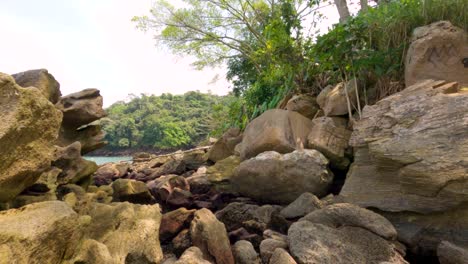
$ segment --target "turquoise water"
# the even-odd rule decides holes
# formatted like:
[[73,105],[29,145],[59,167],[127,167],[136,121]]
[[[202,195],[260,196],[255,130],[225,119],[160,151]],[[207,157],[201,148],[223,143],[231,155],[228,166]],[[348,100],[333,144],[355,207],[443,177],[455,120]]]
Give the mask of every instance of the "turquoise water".
[[112,156],[108,157],[104,156],[84,156],[85,159],[96,162],[97,165],[101,165],[105,163],[114,162],[126,161],[130,162],[132,161],[132,157],[130,156]]

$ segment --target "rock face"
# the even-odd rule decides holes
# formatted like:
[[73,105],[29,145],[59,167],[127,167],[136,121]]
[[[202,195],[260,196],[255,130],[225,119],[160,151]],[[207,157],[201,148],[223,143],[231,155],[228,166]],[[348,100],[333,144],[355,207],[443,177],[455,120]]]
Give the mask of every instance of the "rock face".
[[240,156],[242,160],[248,159],[266,151],[275,151],[281,153],[289,153],[300,147],[300,145],[305,145],[307,141],[307,137],[312,127],[312,121],[296,112],[277,109],[267,111],[249,123],[246,128],[244,134],[240,150]]
[[228,188],[230,187],[229,182],[234,173],[236,168],[240,165],[240,158],[234,155],[219,161],[214,165],[207,168],[206,174],[207,178],[210,182],[219,186],[225,184]]
[[49,202],[35,203],[24,207],[20,209],[16,209],[0,212],[0,263],[7,263],[8,260],[21,264],[32,263],[60,263],[62,256],[65,254],[68,247],[73,246],[74,241],[72,239],[77,229],[80,226],[78,216],[74,211],[63,202],[54,201]]
[[113,195],[113,201],[128,201],[134,203],[150,203],[153,199],[147,186],[145,183],[138,181],[126,179],[119,179],[112,183]]
[[348,114],[348,98],[349,100],[350,110],[353,111],[357,105],[357,99],[356,92],[357,86],[354,78],[346,83],[342,82],[335,86],[328,86],[320,92],[317,98],[317,102],[322,110],[324,111],[325,116],[340,116]]
[[232,184],[241,194],[261,201],[285,204],[290,203],[300,196],[303,192],[309,192],[319,196],[324,196],[333,179],[333,174],[327,169],[328,161],[321,153],[315,150],[302,150],[282,155],[282,154],[272,151],[264,152],[256,157],[242,162],[231,179]]
[[43,171],[48,168],[53,157],[53,153],[54,149],[53,144],[57,137],[62,115],[41,93],[38,89],[30,88],[23,88],[16,84],[13,78],[7,74],[0,73],[0,163],[0,202],[10,200],[35,182]]
[[208,159],[214,162],[224,159],[234,154],[234,147],[242,141],[242,135],[240,129],[236,128],[231,128],[225,132],[222,136],[211,148],[208,153]]
[[90,123],[106,116],[106,114],[102,107],[103,105],[103,99],[98,89],[85,89],[85,90],[62,97],[56,105],[57,108],[63,112],[63,120],[58,142],[59,146],[66,146],[76,141],[80,141],[82,148],[82,154],[85,154],[93,150],[103,147],[106,143],[104,140],[104,134],[100,129],[99,125],[89,125]]
[[303,193],[294,201],[285,208],[281,210],[280,214],[284,217],[290,219],[304,216],[309,213],[315,210],[319,209],[323,207],[322,202],[314,195],[310,193]]
[[296,95],[291,98],[287,103],[286,108],[286,110],[294,111],[299,113],[304,116],[312,120],[315,116],[319,109],[319,107],[316,101],[316,98],[305,94],[299,94],[301,95]]
[[313,127],[307,138],[307,144],[308,148],[315,149],[324,154],[329,160],[331,164],[340,169],[345,169],[349,164],[349,159],[345,155],[345,151],[348,147],[348,142],[352,132],[345,127],[346,121],[347,120],[335,117],[334,118],[328,117],[320,117],[313,120]]
[[[346,181],[340,194],[348,201],[362,206],[373,207],[386,212],[402,212],[385,214],[398,228],[403,239],[413,247],[434,252],[441,239],[457,242],[461,239],[460,234],[468,235],[468,213],[466,205],[468,198],[468,158],[468,93],[460,91],[457,83],[427,80],[411,86],[400,92],[384,99],[372,106],[365,106],[363,113],[363,118],[356,124],[349,144],[355,148],[355,161],[348,173]],[[456,225],[453,221],[461,223]]]
[[456,81],[465,86],[468,86],[468,79],[467,68],[462,61],[468,57],[468,33],[461,29],[454,26],[449,21],[439,21],[426,26],[420,27],[414,30],[410,46],[407,54],[405,66],[405,77],[406,87],[425,79],[432,79],[439,80]]
[[234,260],[226,230],[224,224],[218,221],[213,213],[207,209],[203,209],[196,211],[190,227],[190,232],[193,244],[195,246],[201,249],[205,258],[209,260],[214,259],[219,264],[234,264]]
[[95,162],[89,161],[81,157],[81,146],[80,142],[76,142],[64,148],[58,147],[54,154],[55,158],[52,164],[55,167],[60,169],[61,171],[57,178],[57,184],[78,183],[86,180],[96,171],[98,167]]
[[311,263],[407,263],[403,258],[398,249],[395,243],[396,233],[395,229],[388,220],[370,211],[351,204],[337,204],[314,211],[295,223],[293,223],[288,231],[288,239],[290,252],[300,264]]
[[439,260],[440,264],[463,264],[468,263],[468,249],[465,248],[465,249],[455,245],[447,241],[442,241],[444,242],[440,243],[437,249],[437,253]]
[[39,69],[35,70],[31,70],[11,75],[15,80],[17,84],[25,88],[30,87],[35,87],[40,90],[43,95],[53,104],[57,103],[61,95],[60,89],[60,85],[50,73],[45,69]]

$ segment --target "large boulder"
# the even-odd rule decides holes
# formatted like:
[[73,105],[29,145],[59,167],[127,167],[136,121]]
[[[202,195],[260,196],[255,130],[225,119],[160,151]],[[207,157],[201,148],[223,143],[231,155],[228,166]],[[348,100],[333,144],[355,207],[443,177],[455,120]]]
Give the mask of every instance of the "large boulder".
[[286,108],[286,110],[294,111],[299,113],[304,116],[310,119],[314,118],[319,109],[319,107],[316,101],[316,98],[306,94],[299,94],[301,95],[296,95],[291,98],[287,103]]
[[224,224],[217,220],[214,214],[209,209],[202,209],[195,212],[190,228],[190,234],[192,239],[193,245],[201,249],[205,259],[212,260],[219,264],[234,264],[234,258],[231,249],[227,233]]
[[312,193],[318,196],[325,196],[333,178],[333,173],[327,169],[328,161],[320,152],[313,150],[299,150],[284,155],[273,151],[264,152],[256,157],[242,162],[236,170],[235,174],[231,178],[231,182],[240,193],[246,196],[262,201],[284,204],[291,203],[303,193],[308,192]]
[[308,148],[317,150],[324,154],[329,160],[331,165],[339,169],[345,169],[350,164],[349,159],[345,156],[345,152],[348,147],[348,142],[352,132],[346,128],[346,120],[342,120],[345,118],[333,117],[320,117],[313,120],[313,127],[307,138],[307,144]]
[[454,26],[448,21],[439,21],[426,26],[416,28],[413,33],[410,46],[407,53],[405,67],[405,81],[407,86],[413,85],[419,81],[426,79],[433,79],[437,80],[441,79],[449,81],[456,81],[465,86],[468,85],[467,65],[466,58],[468,58],[468,33],[462,29]]
[[232,189],[230,184],[230,180],[241,161],[239,157],[233,155],[219,161],[214,165],[207,168],[206,175],[207,179],[219,189],[223,189],[227,190]]
[[14,74],[12,76],[17,84],[25,88],[30,87],[35,87],[40,90],[43,95],[53,104],[57,103],[61,95],[60,89],[60,85],[52,75],[45,69],[36,69]]
[[357,106],[357,99],[358,99],[356,95],[357,83],[354,78],[351,81],[345,82],[340,83],[335,86],[328,86],[321,91],[317,98],[317,102],[322,110],[324,111],[325,116],[338,116],[347,115],[349,111],[353,111]]
[[101,127],[97,124],[89,124],[106,116],[106,114],[102,107],[103,107],[103,99],[98,89],[86,89],[79,92],[71,94],[61,97],[56,106],[59,110],[63,112],[63,120],[57,144],[61,146],[66,146],[76,141],[80,141],[82,148],[82,155],[104,146],[106,143],[104,140],[104,132],[101,131]]
[[16,263],[20,264],[47,263],[60,263],[64,254],[75,245],[76,233],[80,226],[79,216],[65,203],[58,201],[51,201],[47,202],[36,203],[17,209],[0,212],[0,263]]
[[4,202],[13,198],[35,182],[43,172],[49,167],[53,157],[54,147],[53,145],[57,137],[62,115],[42,94],[38,89],[32,88],[23,88],[16,84],[13,78],[7,74],[0,73],[0,187],[0,202]]
[[113,195],[113,201],[128,201],[134,203],[139,203],[141,204],[150,203],[154,200],[146,184],[142,182],[133,180],[125,179],[118,179],[112,183]]
[[81,157],[81,146],[80,142],[76,142],[66,147],[57,147],[57,148],[54,154],[55,157],[51,165],[62,170],[57,177],[57,184],[80,183],[80,182],[90,180],[90,176],[98,169],[98,167],[95,162],[87,160]]
[[468,248],[463,248],[453,244],[447,241],[442,241],[439,245],[437,249],[437,255],[440,263],[443,264],[464,264],[468,263]]
[[275,151],[281,153],[289,153],[304,146],[307,141],[307,136],[311,130],[312,126],[311,120],[296,112],[277,109],[273,109],[267,111],[249,123],[245,129],[240,151],[240,156],[242,160],[248,159],[254,157],[259,154],[266,151]]
[[220,139],[216,141],[216,142],[211,148],[208,153],[208,159],[214,162],[224,159],[234,154],[234,147],[242,141],[242,136],[241,132],[239,128],[230,128],[224,133]]
[[411,86],[400,92],[384,99],[372,106],[365,106],[361,120],[355,124],[350,143],[355,149],[355,161],[352,165],[340,194],[348,201],[362,206],[376,208],[384,212],[398,229],[400,238],[405,241],[414,249],[434,252],[441,239],[457,242],[463,242],[462,237],[468,235],[468,195],[466,191],[468,187],[468,124],[468,93],[459,90],[459,84],[427,80]]

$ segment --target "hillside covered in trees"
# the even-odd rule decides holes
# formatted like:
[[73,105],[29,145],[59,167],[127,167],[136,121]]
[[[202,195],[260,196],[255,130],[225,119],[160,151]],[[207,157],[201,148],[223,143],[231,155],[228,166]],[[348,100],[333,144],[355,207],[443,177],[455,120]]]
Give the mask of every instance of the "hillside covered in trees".
[[107,109],[108,117],[101,122],[106,133],[106,139],[109,143],[107,150],[136,149],[158,149],[162,150],[192,147],[204,140],[211,134],[216,135],[217,131],[223,131],[223,121],[228,117],[228,109],[227,105],[234,96],[220,96],[202,93],[197,91],[193,91],[180,95],[164,94],[160,96],[150,95],[133,96],[129,102],[118,102],[112,105]]

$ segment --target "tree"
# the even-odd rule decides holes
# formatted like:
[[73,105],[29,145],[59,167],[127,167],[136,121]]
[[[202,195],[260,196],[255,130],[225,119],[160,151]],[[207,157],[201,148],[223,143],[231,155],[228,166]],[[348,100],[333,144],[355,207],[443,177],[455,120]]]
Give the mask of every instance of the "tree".
[[[343,23],[347,21],[350,16],[350,15],[346,0],[334,0],[334,2],[337,8],[340,18],[340,23]],[[362,4],[362,1],[361,2]]]
[[361,8],[362,11],[366,11],[368,8],[368,0],[360,0],[360,4]]

